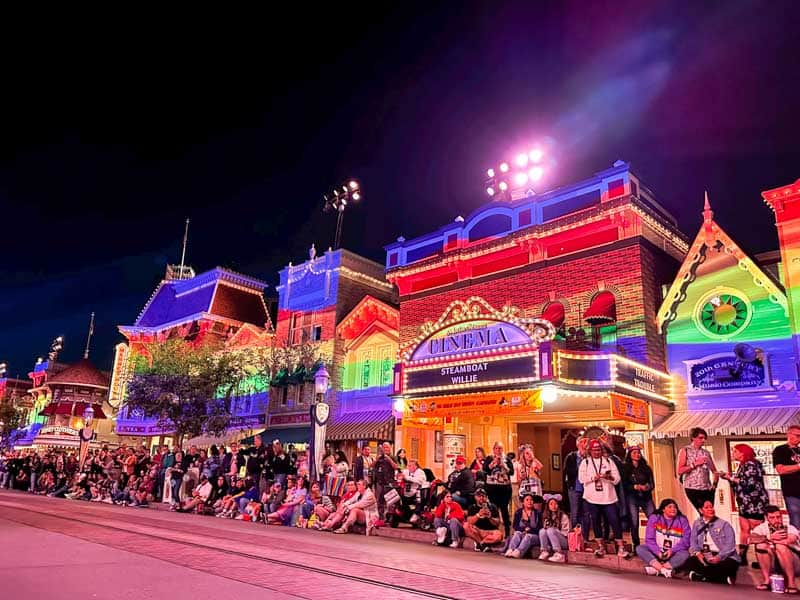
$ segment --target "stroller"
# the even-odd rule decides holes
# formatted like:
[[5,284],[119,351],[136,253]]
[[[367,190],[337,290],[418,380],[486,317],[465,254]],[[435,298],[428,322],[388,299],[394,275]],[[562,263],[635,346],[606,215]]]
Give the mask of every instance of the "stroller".
[[426,489],[427,495],[422,511],[420,520],[416,524],[422,531],[432,531],[434,527],[435,514],[435,510],[444,495],[446,489],[445,482],[435,477],[431,482],[430,488]]

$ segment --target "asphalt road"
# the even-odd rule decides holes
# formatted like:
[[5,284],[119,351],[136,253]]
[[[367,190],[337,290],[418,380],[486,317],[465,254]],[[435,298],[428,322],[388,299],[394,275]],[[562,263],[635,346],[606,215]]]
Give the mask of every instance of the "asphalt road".
[[573,565],[560,565],[528,560],[511,560],[496,556],[377,537],[344,536],[148,509],[127,508],[34,496],[19,492],[0,491],[0,598],[10,600],[54,600],[167,598],[174,600],[205,598],[334,599],[349,597],[387,600],[421,598],[462,598],[466,600],[620,600],[637,599],[656,600],[697,595],[709,600],[736,598],[755,593],[752,587],[727,587],[617,573]]

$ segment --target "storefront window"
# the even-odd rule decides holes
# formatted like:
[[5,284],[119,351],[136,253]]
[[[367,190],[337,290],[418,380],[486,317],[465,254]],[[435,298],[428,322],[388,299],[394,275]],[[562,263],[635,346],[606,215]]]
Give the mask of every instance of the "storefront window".
[[744,443],[752,447],[755,452],[756,458],[762,465],[764,470],[764,480],[765,486],[769,495],[770,503],[780,507],[782,510],[786,510],[780,485],[780,479],[775,470],[772,460],[772,454],[774,449],[778,446],[786,442],[782,439],[775,440],[728,440],[728,459],[731,466],[731,471],[735,472],[739,465],[733,458],[732,454],[733,448],[736,444]]
[[384,346],[381,348],[380,365],[381,370],[380,381],[380,386],[386,386],[392,383],[394,363],[392,357],[392,346]]

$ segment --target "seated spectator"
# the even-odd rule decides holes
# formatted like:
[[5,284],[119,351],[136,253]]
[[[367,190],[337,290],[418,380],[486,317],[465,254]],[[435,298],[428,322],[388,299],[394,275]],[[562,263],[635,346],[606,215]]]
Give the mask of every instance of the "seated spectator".
[[705,500],[701,506],[700,512],[701,516],[694,522],[691,532],[690,552],[692,556],[684,564],[683,569],[689,571],[689,578],[693,581],[706,581],[734,585],[740,561],[736,551],[735,533],[730,523],[716,516],[713,501]]
[[305,481],[303,477],[294,477],[290,475],[287,479],[288,484],[295,484],[289,488],[284,503],[275,511],[266,515],[267,523],[277,525],[291,525],[295,514],[295,508],[304,503],[307,493],[305,485]]
[[[421,490],[427,487],[428,482],[424,471],[419,468],[417,460],[412,458],[408,462],[408,467],[397,474],[397,481],[401,485],[402,493],[402,509],[404,518],[410,516],[410,523],[415,523],[419,520],[423,506],[421,494]],[[412,512],[412,505],[414,508]]]
[[211,495],[213,487],[206,476],[202,474],[200,481],[200,485],[192,491],[192,498],[185,500],[177,510],[177,512],[189,512],[193,510],[198,510],[202,512],[206,502]]
[[233,518],[236,516],[238,509],[238,500],[244,495],[247,490],[245,488],[245,480],[240,478],[232,478],[232,488],[229,494],[223,498],[221,507],[222,509],[217,515],[218,517],[225,518]]
[[365,481],[363,480],[357,482],[357,494],[346,505],[344,510],[345,514],[345,521],[343,525],[334,531],[334,533],[341,534],[348,533],[349,529],[356,523],[365,525],[366,531],[366,535],[370,535],[373,531],[378,515],[377,499],[372,491]]
[[458,456],[455,460],[453,472],[449,475],[446,486],[446,489],[452,493],[452,498],[461,505],[462,509],[466,509],[472,501],[475,488],[475,478],[472,470],[466,468],[466,460],[464,456]]
[[[522,506],[515,512],[512,523],[513,533],[509,541],[508,548],[504,555],[509,558],[519,558],[524,557],[531,547],[540,545],[539,534],[541,527],[541,511],[534,508],[534,496],[526,493],[522,498]],[[542,498],[538,497],[540,508]]]
[[298,527],[305,527],[312,515],[317,515],[317,519],[324,521],[335,509],[334,505],[330,497],[322,494],[320,486],[318,482],[312,483],[304,504],[300,505],[296,510],[300,510],[300,514],[297,520]]
[[436,536],[435,545],[444,546],[449,533],[451,541],[450,546],[457,549],[464,531],[463,526],[465,515],[460,503],[456,501],[450,491],[446,491],[442,499],[435,509],[434,518],[434,526],[436,530]]
[[148,506],[150,500],[153,496],[153,494],[155,483],[154,479],[149,475],[145,475],[141,480],[141,482],[136,490],[132,499],[134,506],[144,507]]
[[761,591],[771,590],[770,577],[773,571],[776,559],[786,580],[785,593],[794,595],[798,593],[796,579],[800,572],[800,543],[798,531],[792,524],[784,525],[782,516],[779,507],[769,504],[765,509],[765,521],[750,531],[750,541],[756,544],[756,555],[760,568],[763,580],[756,588]]
[[[258,485],[258,481],[255,480],[248,477],[249,478],[245,478],[245,493],[237,499],[239,511],[242,514],[246,513],[245,508],[249,503],[258,503],[260,506],[260,497]],[[248,514],[252,514],[251,510]]]
[[262,503],[265,514],[276,512],[280,506],[285,502],[286,492],[280,482],[274,482],[269,491],[265,491],[262,495]]
[[504,537],[502,526],[502,520],[497,506],[489,502],[485,489],[479,487],[474,494],[474,503],[469,507],[464,525],[465,535],[475,541],[475,552],[492,552],[492,546],[501,543]]
[[217,509],[221,506],[223,500],[228,494],[228,490],[229,490],[227,482],[223,475],[219,475],[211,479],[213,486],[212,492],[207,502],[207,505],[212,508],[215,514],[217,513]]
[[542,527],[539,532],[541,550],[538,559],[561,563],[565,562],[565,553],[569,547],[567,537],[570,530],[570,515],[565,513],[561,508],[560,503],[563,497],[559,494],[553,495],[548,494],[544,495],[545,506],[542,516]]
[[645,564],[645,572],[649,575],[661,575],[667,578],[671,577],[674,570],[679,568],[689,559],[689,549],[691,538],[691,530],[688,520],[680,511],[675,500],[667,498],[662,501],[657,509],[648,519],[645,534],[645,543],[636,546],[636,553]]
[[345,492],[341,498],[335,511],[331,514],[315,528],[322,531],[331,531],[342,523],[347,513],[346,508],[351,504],[357,501],[358,495],[356,482],[351,480],[346,483]]
[[65,495],[65,497],[71,500],[89,500],[91,496],[90,484],[86,473],[81,473],[74,482],[74,483],[70,489]]

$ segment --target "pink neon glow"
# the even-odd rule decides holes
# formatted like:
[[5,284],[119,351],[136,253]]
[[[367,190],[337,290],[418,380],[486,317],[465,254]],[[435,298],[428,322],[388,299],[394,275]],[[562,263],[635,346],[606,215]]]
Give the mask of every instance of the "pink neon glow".
[[515,161],[518,167],[524,167],[527,165],[528,161],[528,155],[523,153],[517,155]]
[[529,153],[529,157],[531,162],[538,163],[543,157],[543,152],[541,149],[535,148],[537,149],[532,149]]

